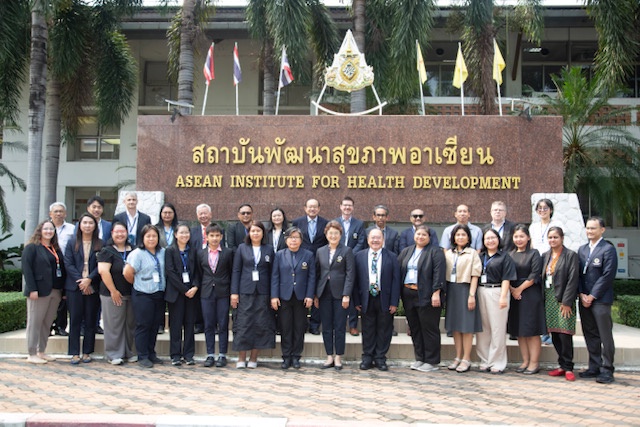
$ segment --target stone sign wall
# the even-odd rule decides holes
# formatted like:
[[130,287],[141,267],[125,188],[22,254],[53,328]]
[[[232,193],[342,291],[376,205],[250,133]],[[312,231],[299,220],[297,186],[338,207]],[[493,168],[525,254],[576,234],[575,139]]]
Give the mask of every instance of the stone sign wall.
[[532,193],[562,192],[562,119],[558,117],[535,117],[531,122],[516,116],[378,116],[352,117],[304,116],[203,116],[178,117],[173,124],[167,116],[139,116],[138,127],[137,190],[163,191],[167,201],[175,204],[182,219],[195,219],[195,208],[200,202],[212,205],[214,219],[226,220],[235,219],[238,205],[246,201],[253,206],[256,218],[266,220],[271,209],[279,205],[291,219],[303,215],[304,200],[314,197],[321,202],[321,215],[330,218],[338,216],[341,197],[348,195],[355,199],[357,216],[367,220],[374,205],[381,203],[390,206],[390,221],[406,220],[410,210],[419,207],[425,209],[428,222],[452,223],[455,207],[462,203],[470,205],[472,222],[487,222],[491,201],[502,200],[508,204],[510,220],[530,222],[530,197]]

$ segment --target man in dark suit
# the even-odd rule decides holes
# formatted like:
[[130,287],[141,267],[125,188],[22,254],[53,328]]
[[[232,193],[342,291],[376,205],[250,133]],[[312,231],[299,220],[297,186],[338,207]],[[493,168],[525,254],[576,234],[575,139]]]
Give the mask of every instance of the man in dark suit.
[[244,202],[238,209],[237,215],[239,220],[240,221],[229,226],[227,234],[227,247],[234,250],[242,243],[243,243],[245,238],[248,233],[248,230],[253,219],[253,210],[250,204]]
[[400,295],[400,269],[396,254],[382,247],[384,240],[382,231],[376,228],[369,232],[367,240],[369,249],[361,251],[355,256],[356,272],[356,282],[354,288],[353,296],[356,307],[362,314],[362,340],[363,354],[360,369],[367,370],[371,368],[374,362],[380,371],[388,370],[386,359],[392,337],[393,323],[393,318],[398,306]]
[[87,212],[88,212],[95,217],[98,223],[99,237],[105,245],[110,238],[111,230],[111,223],[103,219],[102,218],[105,203],[103,198],[97,195],[90,198],[87,202]]
[[271,277],[271,306],[279,314],[281,330],[282,369],[288,369],[291,365],[296,369],[300,369],[300,359],[304,345],[304,333],[306,329],[306,312],[312,305],[315,293],[316,281],[315,263],[314,256],[311,251],[301,248],[301,233],[299,229],[292,228],[287,234],[286,239],[287,249],[276,252]]
[[491,208],[491,212],[492,222],[488,224],[485,228],[492,228],[498,232],[501,238],[504,252],[508,252],[516,248],[513,239],[513,230],[516,224],[506,219],[507,211],[507,207],[505,203],[501,201],[493,201]]
[[611,308],[613,301],[613,284],[618,266],[617,253],[614,246],[602,239],[605,228],[604,220],[599,217],[592,217],[587,220],[586,231],[589,243],[581,246],[578,252],[580,263],[579,308],[583,331],[589,355],[588,370],[578,373],[581,378],[595,378],[598,383],[608,384],[614,382],[613,367],[615,348],[612,332],[612,325]]
[[130,244],[135,247],[140,241],[142,229],[146,224],[151,224],[151,220],[149,216],[137,210],[137,206],[138,200],[136,192],[127,192],[124,197],[125,211],[114,216],[112,223],[121,222],[127,226]]
[[397,232],[391,228],[386,226],[389,216],[389,209],[384,205],[379,204],[374,207],[373,216],[372,218],[375,224],[366,229],[367,237],[371,230],[376,229],[376,228],[382,231],[384,240],[384,248],[392,252],[397,255],[399,252],[399,236]]
[[[195,285],[199,288],[200,299],[204,323],[204,330],[207,353],[207,357],[204,363],[204,367],[224,367],[227,363],[226,355],[228,348],[229,333],[228,331],[231,277],[233,265],[233,251],[221,245],[222,237],[222,228],[216,224],[209,224],[206,229],[208,246],[203,249],[197,248],[197,264],[198,278]],[[215,360],[215,342],[216,328],[219,332],[219,357]]]
[[[353,217],[354,201],[351,197],[345,196],[340,204],[341,215],[335,220],[339,222],[343,229],[343,239],[342,243],[346,246],[352,248],[353,254],[355,254],[366,247],[365,240],[364,221]],[[353,300],[351,299],[348,310],[348,317],[350,333],[353,336],[359,336],[358,325],[358,314],[353,304]]]
[[[414,244],[414,235],[416,226],[420,225],[424,223],[424,211],[421,209],[413,209],[410,214],[410,219],[412,226],[406,229],[400,234],[399,240],[398,251],[398,255],[405,248]],[[432,245],[438,246],[439,242],[437,234],[433,229],[429,228],[429,238]]]
[[[315,255],[317,249],[327,244],[327,241],[324,230],[328,222],[325,218],[318,216],[320,209],[319,202],[315,199],[308,199],[305,204],[305,208],[306,215],[293,220],[291,224],[301,230],[303,239],[302,244],[302,248],[311,251]],[[315,335],[319,335],[320,321],[319,311],[312,305],[309,323],[309,332]]]

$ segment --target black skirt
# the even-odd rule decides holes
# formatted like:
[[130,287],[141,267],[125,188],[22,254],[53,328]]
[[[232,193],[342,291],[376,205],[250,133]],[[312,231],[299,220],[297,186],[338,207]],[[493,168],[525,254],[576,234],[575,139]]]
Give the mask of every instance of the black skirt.
[[232,350],[236,351],[248,351],[254,349],[271,349],[275,348],[275,317],[274,312],[270,306],[270,300],[269,295],[255,294],[240,294],[239,299],[238,308],[233,310],[232,316],[233,324],[232,328],[233,334]]

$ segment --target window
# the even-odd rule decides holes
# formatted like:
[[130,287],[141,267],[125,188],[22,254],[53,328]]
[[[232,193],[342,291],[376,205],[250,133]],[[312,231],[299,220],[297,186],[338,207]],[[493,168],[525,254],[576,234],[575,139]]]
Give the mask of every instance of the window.
[[168,66],[166,62],[146,62],[144,72],[144,93],[141,99],[141,105],[148,106],[161,106],[165,105],[164,99],[177,100],[177,86],[169,82],[167,75]]
[[95,117],[86,117],[81,119],[81,125],[73,148],[68,149],[68,160],[96,160],[119,159],[120,137],[120,127],[115,127],[103,128],[99,126]]
[[95,188],[77,187],[71,189],[73,200],[73,208],[71,219],[68,215],[67,221],[71,221],[72,217],[75,223],[81,215],[87,211],[87,201],[92,197],[96,195],[100,196],[105,200],[105,204],[102,218],[108,221],[112,219],[117,205],[118,197],[118,193],[111,188]]

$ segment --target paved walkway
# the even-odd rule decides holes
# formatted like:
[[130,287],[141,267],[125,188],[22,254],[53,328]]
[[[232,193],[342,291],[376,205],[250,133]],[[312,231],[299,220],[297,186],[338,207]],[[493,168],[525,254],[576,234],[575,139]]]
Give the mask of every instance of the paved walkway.
[[[0,424],[10,424],[11,414],[50,414],[31,418],[42,422],[38,425],[79,425],[97,421],[103,425],[267,425],[308,426],[332,425],[344,427],[350,425],[370,426],[375,424],[402,425],[406,423],[454,424],[583,425],[640,425],[640,372],[616,372],[616,383],[609,385],[596,384],[593,380],[577,380],[573,383],[548,376],[546,372],[528,377],[509,371],[501,376],[474,371],[460,374],[442,369],[436,372],[424,373],[409,370],[406,366],[391,366],[388,372],[360,371],[356,363],[351,363],[341,372],[319,369],[319,365],[305,364],[301,370],[282,371],[276,363],[261,363],[257,370],[236,370],[233,362],[227,368],[174,367],[168,363],[149,369],[142,369],[135,364],[113,366],[100,360],[74,367],[65,359],[39,366],[27,364],[24,358],[0,358]],[[201,418],[192,416],[227,417],[233,418]]]

